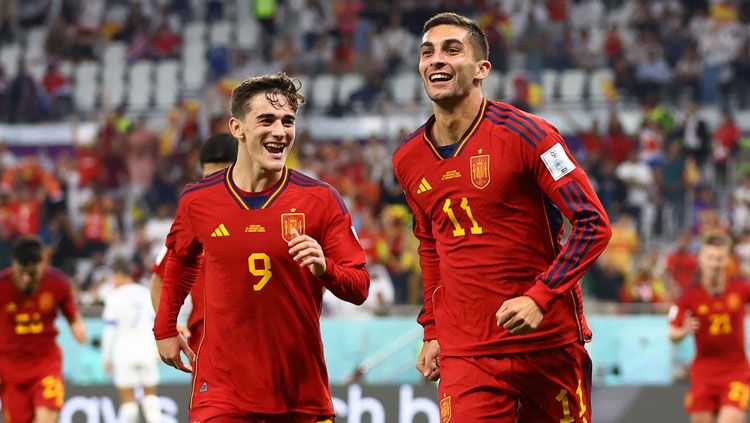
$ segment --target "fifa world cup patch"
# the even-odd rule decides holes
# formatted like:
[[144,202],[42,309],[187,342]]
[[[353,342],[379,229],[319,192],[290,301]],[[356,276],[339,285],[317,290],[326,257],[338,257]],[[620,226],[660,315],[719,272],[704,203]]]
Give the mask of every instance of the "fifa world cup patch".
[[441,423],[446,423],[450,422],[451,418],[451,396],[444,396],[440,401],[440,413]]
[[576,167],[568,156],[560,143],[557,143],[540,156],[554,180],[556,181],[573,171]]

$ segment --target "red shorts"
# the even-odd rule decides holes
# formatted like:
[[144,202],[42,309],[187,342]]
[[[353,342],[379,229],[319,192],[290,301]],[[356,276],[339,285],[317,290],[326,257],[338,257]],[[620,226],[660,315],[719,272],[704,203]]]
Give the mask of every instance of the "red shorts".
[[570,423],[591,423],[591,361],[583,344],[573,343],[562,347],[538,351],[475,357],[440,357],[439,405],[442,423],[504,422],[515,423],[559,422]]
[[216,410],[212,413],[208,412],[205,408],[198,414],[205,415],[212,415],[209,417],[199,419],[194,416],[195,413],[191,410],[190,415],[190,422],[193,423],[334,423],[334,416],[316,416],[297,413],[275,414],[235,414]]
[[692,381],[690,390],[685,398],[685,407],[688,414],[705,411],[709,411],[716,414],[722,406],[731,406],[746,412],[748,405],[748,401],[750,398],[750,389],[747,379],[740,379],[740,380],[716,382],[712,381],[707,381],[704,383]]
[[[59,349],[50,357],[41,357],[35,361],[15,360],[9,362],[3,361],[0,365],[0,394],[5,421],[16,423],[29,423],[34,420],[35,408],[42,407],[60,411],[64,398],[64,387]],[[17,373],[17,369],[23,369],[23,374]]]

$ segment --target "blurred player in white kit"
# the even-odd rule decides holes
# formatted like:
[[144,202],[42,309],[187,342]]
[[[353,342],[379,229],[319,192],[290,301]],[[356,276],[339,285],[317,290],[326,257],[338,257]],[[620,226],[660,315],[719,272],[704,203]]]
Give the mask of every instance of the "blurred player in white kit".
[[114,289],[106,296],[103,319],[105,325],[102,342],[102,353],[106,373],[113,372],[113,380],[121,398],[120,413],[121,423],[134,423],[139,421],[139,407],[136,401],[135,388],[143,387],[143,414],[147,423],[156,423],[160,421],[161,415],[160,401],[156,394],[156,388],[159,382],[158,366],[160,361],[152,331],[155,315],[151,302],[150,292],[148,288],[134,282],[129,273],[127,262],[118,259],[113,266],[113,279]]

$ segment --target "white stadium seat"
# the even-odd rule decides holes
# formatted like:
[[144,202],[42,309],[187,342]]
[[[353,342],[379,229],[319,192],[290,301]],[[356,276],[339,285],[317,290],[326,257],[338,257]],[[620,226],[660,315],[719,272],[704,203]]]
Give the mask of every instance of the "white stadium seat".
[[319,75],[313,80],[311,94],[313,104],[315,108],[322,111],[326,109],[332,105],[334,101],[334,93],[337,80],[336,75],[326,74]]
[[232,25],[230,21],[218,21],[213,24],[210,29],[209,43],[213,46],[229,46],[231,39]]
[[558,96],[559,92],[557,86],[558,88],[558,73],[554,70],[547,69],[542,72],[541,82],[544,98],[545,104],[550,104],[558,101]]
[[492,70],[487,77],[483,80],[482,85],[482,89],[484,96],[490,99],[495,100],[502,100],[500,97],[500,89],[502,82],[502,74],[498,71]]
[[179,92],[179,81],[177,77],[180,64],[175,60],[161,61],[156,68],[155,104],[157,108],[164,110],[169,109],[177,103]]
[[592,73],[590,85],[591,99],[593,101],[606,101],[607,99],[604,89],[607,80],[614,85],[614,75],[613,70],[606,68],[594,70]]
[[577,102],[582,101],[586,76],[585,71],[578,69],[564,70],[560,78],[561,90],[561,101],[568,102]]
[[349,103],[349,100],[352,94],[364,85],[365,81],[363,74],[359,73],[350,73],[339,76],[338,98],[339,104],[345,105]]
[[18,63],[21,53],[21,47],[17,44],[5,44],[0,51],[0,64],[5,70],[6,75],[8,79],[15,77],[17,73]]
[[413,104],[417,93],[417,88],[421,90],[421,82],[417,73],[415,72],[410,71],[400,73],[389,79],[388,83],[391,91],[392,97],[395,103],[400,106]]
[[130,111],[142,111],[148,109],[152,93],[152,82],[153,64],[149,61],[139,61],[132,65],[129,72],[129,83],[127,93],[127,103]]
[[100,69],[100,65],[96,62],[81,62],[75,69],[75,77],[74,100],[77,110],[83,112],[89,112],[93,111],[96,105],[98,82],[98,76]]

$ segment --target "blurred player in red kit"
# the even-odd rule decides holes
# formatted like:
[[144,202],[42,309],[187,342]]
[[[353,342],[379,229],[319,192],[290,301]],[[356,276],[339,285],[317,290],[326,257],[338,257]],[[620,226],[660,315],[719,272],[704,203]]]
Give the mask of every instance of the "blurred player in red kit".
[[87,341],[86,327],[75,305],[71,287],[67,278],[61,271],[47,266],[43,253],[43,244],[37,237],[27,236],[19,239],[13,248],[12,267],[0,272],[0,307],[6,317],[0,321],[0,390],[5,423],[55,423],[64,399],[64,387],[62,373],[62,353],[55,340],[58,333],[54,323],[59,309],[69,323],[74,338],[81,344]]
[[[176,368],[194,373],[190,420],[197,423],[252,422],[307,423],[332,421],[334,415],[323,352],[319,321],[323,290],[327,289],[340,298],[359,305],[366,299],[369,286],[364,253],[352,228],[351,217],[337,192],[331,186],[285,167],[286,159],[294,141],[296,110],[304,99],[295,83],[283,73],[247,78],[232,91],[230,130],[239,143],[236,163],[229,168],[187,186],[182,193],[174,223],[167,238],[168,256],[154,330],[162,360]],[[175,328],[177,314],[196,277],[202,253],[205,270],[205,319],[204,332],[193,367],[181,361],[181,350],[192,360],[193,354]]]
[[[202,176],[206,177],[229,167],[237,157],[237,142],[230,134],[221,133],[209,137],[201,148],[199,157],[201,165]],[[187,325],[178,324],[178,331],[186,337],[191,350],[196,351],[203,333],[204,309],[204,266],[201,265],[198,275],[183,309],[180,314],[188,313]],[[164,271],[166,266],[168,250],[165,245],[152,267],[151,298],[155,311],[158,307]]]
[[[416,366],[430,380],[440,377],[439,400],[442,422],[591,422],[591,362],[583,344],[592,338],[584,316],[579,280],[606,246],[611,234],[610,222],[586,175],[567,148],[557,129],[541,118],[484,97],[481,83],[490,73],[487,38],[475,21],[453,13],[442,13],[425,22],[418,66],[425,90],[432,101],[434,116],[403,141],[393,156],[394,169],[415,217],[414,232],[420,242],[420,261],[423,273],[424,305],[417,320],[424,328],[424,344]],[[573,229],[565,245],[561,245],[563,215],[570,221]]]
[[669,337],[675,343],[690,334],[695,335],[696,355],[692,364],[690,390],[686,397],[685,406],[692,423],[744,423],[750,392],[750,367],[745,353],[744,336],[745,305],[750,303],[750,284],[745,280],[729,281],[725,272],[731,256],[731,241],[728,235],[721,232],[710,232],[704,236],[698,257],[700,272],[700,282],[687,289],[672,308],[669,315],[670,322]]

